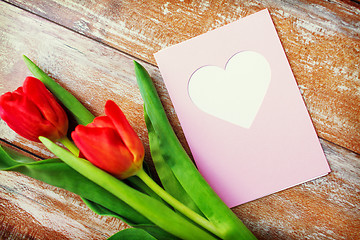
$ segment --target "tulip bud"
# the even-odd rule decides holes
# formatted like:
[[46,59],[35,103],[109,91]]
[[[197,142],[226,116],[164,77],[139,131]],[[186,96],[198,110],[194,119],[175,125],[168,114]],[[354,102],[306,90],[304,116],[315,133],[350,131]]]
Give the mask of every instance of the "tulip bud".
[[68,118],[63,108],[59,104],[51,93],[47,89],[41,81],[33,77],[27,77],[24,82],[23,86],[12,92],[7,92],[0,97],[0,116],[8,125],[12,129],[20,135],[32,141],[40,142],[38,138],[41,136],[48,138],[54,141],[64,137],[66,135],[68,128]]
[[93,164],[98,167],[121,179],[123,179],[135,175],[139,169],[141,169],[144,156],[144,148],[140,139],[130,125],[120,108],[112,100],[107,100],[105,107],[105,116],[96,117],[93,122],[85,126],[81,125],[77,126],[74,132],[72,132],[72,138],[82,154]]

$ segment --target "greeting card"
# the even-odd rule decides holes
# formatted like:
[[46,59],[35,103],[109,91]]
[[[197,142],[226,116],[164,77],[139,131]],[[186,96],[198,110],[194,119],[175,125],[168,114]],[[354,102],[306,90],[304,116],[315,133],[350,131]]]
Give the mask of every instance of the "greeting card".
[[301,95],[268,10],[265,9],[259,12],[181,43],[162,50],[154,55],[155,57],[199,171],[228,206],[232,207],[273,193],[327,174],[330,170],[308,112]]

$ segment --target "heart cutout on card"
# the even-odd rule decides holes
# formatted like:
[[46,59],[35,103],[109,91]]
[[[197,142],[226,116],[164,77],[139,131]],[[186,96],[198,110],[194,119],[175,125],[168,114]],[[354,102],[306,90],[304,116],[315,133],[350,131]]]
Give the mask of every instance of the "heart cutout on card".
[[270,65],[264,56],[254,51],[244,51],[236,54],[229,59],[224,69],[216,66],[204,66],[196,70],[191,76],[188,85],[188,92],[191,99],[196,106],[203,111],[216,117],[245,128],[250,128],[258,112],[263,101],[271,80],[271,70]]

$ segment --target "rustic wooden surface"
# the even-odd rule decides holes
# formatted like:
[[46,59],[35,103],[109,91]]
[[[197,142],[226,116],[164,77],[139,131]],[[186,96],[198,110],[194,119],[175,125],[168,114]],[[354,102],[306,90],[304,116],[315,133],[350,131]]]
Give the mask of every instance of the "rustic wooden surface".
[[[360,120],[359,116],[360,92],[360,5],[354,1],[317,1],[313,0],[269,1],[245,1],[238,3],[223,1],[130,1],[74,1],[51,0],[47,1],[30,0],[26,1],[0,1],[0,94],[13,90],[22,84],[25,77],[30,74],[20,56],[25,53],[62,85],[73,93],[96,115],[102,115],[104,102],[110,98],[119,103],[143,141],[147,142],[146,129],[143,119],[142,102],[134,77],[132,59],[137,57],[149,71],[155,82],[171,121],[182,142],[186,144],[180,127],[153,57],[155,52],[165,47],[185,40],[253,13],[266,7],[270,12],[318,134],[332,170],[332,174],[232,209],[260,239],[360,239]],[[104,239],[119,230],[128,226],[117,219],[98,216],[87,209],[78,196],[16,173],[0,172],[0,239]],[[35,144],[18,136],[8,128],[4,122],[0,120],[0,138],[18,148],[28,150],[40,157],[53,156],[39,144]]]
[[281,1],[277,0],[259,1],[237,1],[237,3],[226,3],[231,1],[170,1],[166,2],[160,1],[71,1],[52,0],[48,1],[33,0],[29,1],[9,1],[14,4],[86,36],[156,65],[153,54],[164,47],[172,45],[231,22],[267,7],[270,11],[294,73],[320,137],[324,138],[354,151],[360,154],[360,126],[358,105],[360,101],[359,63],[360,51],[360,15],[359,4],[352,6],[339,1],[299,0]]

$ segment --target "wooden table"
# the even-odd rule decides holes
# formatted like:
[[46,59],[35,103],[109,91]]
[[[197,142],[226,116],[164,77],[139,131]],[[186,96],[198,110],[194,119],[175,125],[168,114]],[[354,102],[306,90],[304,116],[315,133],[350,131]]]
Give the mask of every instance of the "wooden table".
[[[143,118],[142,101],[135,80],[132,59],[136,59],[148,69],[155,82],[172,124],[185,147],[185,140],[153,56],[159,50],[229,23],[265,8],[269,9],[293,71],[332,170],[329,175],[236,207],[232,209],[259,239],[360,239],[360,60],[360,5],[358,1],[340,0],[327,1],[323,0],[211,1],[191,1],[187,0],[171,1],[93,0],[89,1],[63,0],[0,1],[0,94],[18,88],[29,73],[22,59],[22,53],[31,58],[52,77],[77,97],[97,116],[103,114],[103,105],[108,98],[118,102],[146,146],[146,152],[149,157],[146,129]],[[99,216],[89,210],[77,195],[13,172],[0,172],[0,239],[103,239],[128,226],[118,219]],[[0,121],[0,136],[2,142],[38,159],[53,156],[43,147],[20,137]],[[148,156],[145,161],[152,162]]]

